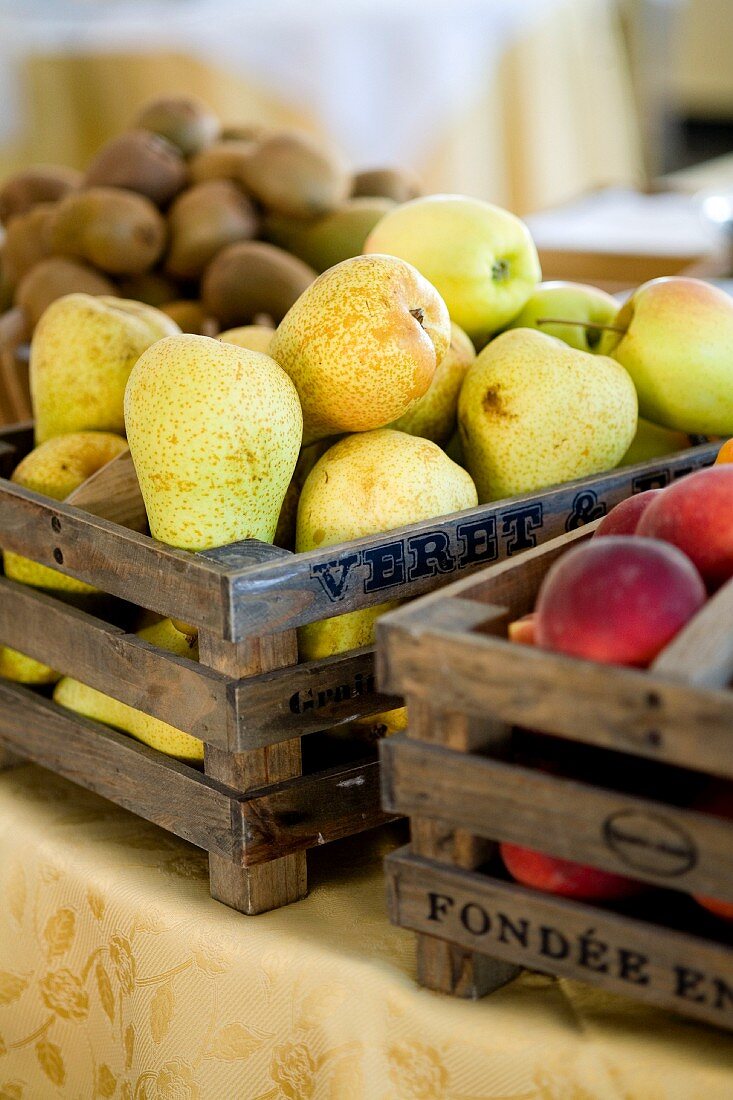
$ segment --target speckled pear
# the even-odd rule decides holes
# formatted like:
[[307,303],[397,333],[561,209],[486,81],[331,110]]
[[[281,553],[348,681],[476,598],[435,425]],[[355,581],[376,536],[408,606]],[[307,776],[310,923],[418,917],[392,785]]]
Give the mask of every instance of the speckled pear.
[[611,358],[574,349],[559,339],[531,329],[513,329],[491,341],[468,370],[459,398],[458,417],[460,434],[468,468],[477,486],[480,503],[502,499],[616,467],[631,443],[637,426],[637,396],[630,375]]
[[[204,756],[204,746],[202,741],[162,721],[113,698],[72,678],[64,677],[56,686],[53,697],[55,702],[86,717],[106,724],[129,734],[138,740],[160,751],[183,760],[202,761]],[[169,618],[139,630],[138,637],[177,656],[198,661],[197,638],[180,633],[172,624]]]
[[303,407],[305,444],[331,436],[380,428],[406,413],[427,390],[450,344],[450,321],[446,306],[435,288],[409,263],[391,256],[373,255],[350,258],[326,271],[302,293],[278,326],[268,352],[294,381]]
[[[350,436],[333,445],[318,461],[307,478],[301,494],[297,517],[296,548],[298,552],[313,550],[360,537],[380,533],[402,525],[472,507],[477,503],[476,489],[469,474],[458,466],[433,442],[390,429],[382,429]],[[373,643],[375,619],[397,604],[390,602],[304,626],[299,631],[300,659],[315,659]]]
[[35,329],[31,346],[30,379],[37,443],[65,433],[91,429],[124,433],[123,400],[125,386],[134,363],[143,351],[160,338],[180,332],[178,325],[165,314],[151,306],[129,300],[83,294],[70,294],[53,302],[44,313]]
[[427,391],[409,411],[389,426],[395,429],[431,440],[445,448],[456,428],[457,403],[461,387],[467,371],[476,357],[476,352],[470,339],[457,324],[452,323],[450,348],[438,365],[432,382]]
[[151,535],[167,544],[191,550],[200,550],[251,538],[272,542],[280,510],[298,458],[302,433],[302,415],[296,388],[283,370],[266,355],[203,336],[181,335],[162,339],[142,354],[131,372],[125,396],[125,419],[129,443],[150,523]]
[[[31,451],[17,466],[10,478],[14,483],[57,500],[64,500],[87,479],[120,454],[127,450],[127,443],[121,436],[108,432],[83,431],[51,438]],[[3,558],[5,575],[12,580],[57,592],[91,594],[97,591],[92,586],[10,551],[4,551]]]

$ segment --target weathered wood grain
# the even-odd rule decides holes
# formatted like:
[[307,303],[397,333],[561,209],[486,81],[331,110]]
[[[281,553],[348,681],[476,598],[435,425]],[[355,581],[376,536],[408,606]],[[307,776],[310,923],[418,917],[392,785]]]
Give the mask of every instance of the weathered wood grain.
[[[241,865],[247,858],[243,820],[235,816],[232,820],[233,831],[244,853],[240,862],[224,859],[214,854],[210,855],[210,889],[213,897],[242,912],[252,915],[285,905],[303,898],[307,891],[306,857],[303,851],[294,852],[251,867]],[[264,748],[235,753],[207,746],[205,754],[205,772],[243,793],[300,775],[302,769],[300,739],[294,739]],[[242,678],[297,663],[297,639],[295,631],[252,637],[238,643],[229,642],[208,631],[199,631],[200,658],[203,663],[228,676]]]
[[0,680],[0,742],[9,749],[106,798],[223,859],[239,859],[238,839],[231,826],[236,796],[223,785],[207,777],[195,769],[161,754],[126,735],[67,711],[23,687]]
[[666,483],[692,470],[713,463],[719,445],[706,444],[656,461],[615,470],[586,479],[444,517],[423,521],[389,532],[262,565],[230,570],[227,581],[232,618],[225,636],[235,640],[254,633],[278,631],[366,607],[389,599],[413,597],[453,580],[460,573],[519,553],[597,518],[630,493]]
[[104,591],[162,614],[216,630],[223,630],[225,611],[222,595],[223,568],[204,557],[168,547],[134,531],[129,531],[105,519],[93,516],[62,502],[57,502],[7,481],[0,481],[0,546],[85,581]]
[[429,628],[427,609],[423,609],[421,626],[401,629],[402,612],[390,613],[378,627],[380,662],[377,679],[381,690],[438,700],[446,707],[479,717],[489,714],[503,722],[560,735],[576,740],[706,771],[733,778],[733,692],[693,687],[644,671],[593,663],[518,645],[483,634]]
[[663,925],[663,910],[657,923],[617,914],[609,910],[543,894],[481,874],[423,859],[403,849],[386,857],[391,919],[402,927],[444,937],[466,952],[488,953],[499,960],[579,980],[729,1028],[733,1026],[733,957],[730,933],[718,921],[719,937],[683,933]]
[[321,660],[308,662],[240,680],[232,688],[238,733],[229,747],[240,751],[339,726],[355,719],[388,710],[401,705],[398,697],[377,692],[374,683],[374,648],[369,647]]
[[[465,998],[476,999],[512,980],[519,973],[518,968],[501,960],[465,950],[457,945],[431,935],[419,934],[417,938],[417,961],[418,979],[425,987]],[[447,712],[415,698],[408,698],[409,729],[408,736],[419,751],[423,742],[445,744],[462,756],[478,744],[491,746],[498,753],[504,753],[508,743],[509,731],[504,727],[456,712]],[[425,806],[426,817],[411,816],[411,848],[417,854],[446,861],[450,864],[472,870],[486,861],[494,848],[493,840],[478,836],[444,821],[436,821],[431,806]],[[380,745],[380,756],[384,771],[382,805],[388,811],[394,800],[395,770],[392,766],[393,753],[389,738]]]
[[128,449],[110,461],[84,482],[66,498],[66,503],[96,516],[104,518],[130,530],[145,532],[148,527],[147,514],[131,454]]
[[372,760],[300,777],[269,787],[261,793],[255,792],[239,802],[244,843],[244,861],[247,866],[255,865],[289,853],[298,852],[370,829],[395,819],[393,815],[381,810],[379,803],[379,764]]
[[480,836],[536,848],[554,855],[659,885],[733,901],[733,822],[711,815],[625,794],[583,781],[563,778],[543,771],[477,755],[468,756],[441,746],[422,743],[398,736],[384,743],[382,760],[389,777],[384,809],[409,816],[425,814]]
[[197,663],[157,648],[140,638],[40,591],[0,577],[0,644],[9,645],[63,673],[212,744],[228,745],[228,725],[233,716],[228,696],[229,679]]

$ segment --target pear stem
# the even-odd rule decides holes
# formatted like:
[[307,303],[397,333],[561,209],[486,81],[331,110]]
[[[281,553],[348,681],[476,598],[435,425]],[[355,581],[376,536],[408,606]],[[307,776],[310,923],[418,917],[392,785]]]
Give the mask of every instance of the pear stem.
[[625,335],[627,330],[619,326],[588,321],[582,321],[558,318],[541,318],[536,320],[537,325],[555,324],[574,325],[590,329],[596,329],[614,332]]

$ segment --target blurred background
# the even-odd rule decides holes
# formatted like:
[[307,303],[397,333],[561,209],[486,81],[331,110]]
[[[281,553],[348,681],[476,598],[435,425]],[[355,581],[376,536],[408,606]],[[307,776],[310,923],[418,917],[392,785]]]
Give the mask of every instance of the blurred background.
[[[3,174],[30,163],[55,162],[82,168],[102,142],[127,126],[138,107],[153,95],[190,92],[207,101],[225,121],[295,124],[334,140],[358,169],[392,163],[416,170],[428,191],[451,190],[483,196],[522,214],[545,210],[609,185],[647,187],[672,171],[730,154],[733,149],[733,2],[725,0],[311,0],[0,0],[0,169]],[[723,160],[692,183],[729,179],[733,168]]]

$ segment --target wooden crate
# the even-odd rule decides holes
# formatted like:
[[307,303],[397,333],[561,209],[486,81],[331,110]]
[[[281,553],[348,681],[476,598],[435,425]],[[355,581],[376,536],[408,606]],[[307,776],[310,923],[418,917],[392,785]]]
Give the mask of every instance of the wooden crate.
[[[713,460],[718,445],[708,443],[645,465],[621,469],[534,495],[489,505],[299,556],[253,540],[197,554],[169,548],[142,534],[66,502],[55,502],[0,478],[0,546],[83,580],[120,599],[198,626],[201,664],[177,658],[146,643],[115,624],[73,608],[46,593],[0,578],[0,641],[205,741],[204,770],[170,759],[127,736],[63,710],[37,692],[0,680],[0,744],[19,756],[37,761],[209,851],[212,895],[243,912],[256,913],[302,897],[306,891],[305,850],[376,825],[392,816],[380,810],[377,753],[332,759],[333,767],[302,768],[313,744],[312,735],[392,707],[400,701],[375,689],[373,647],[318,661],[298,664],[296,627],[391,599],[421,595],[471,567],[517,554],[590,519],[633,492],[666,482]],[[7,475],[33,442],[28,425],[0,431],[0,475]],[[118,494],[101,492],[96,502],[108,508]]]
[[[733,581],[712,599],[646,671],[598,664],[507,641],[506,624],[533,609],[538,588],[551,563],[589,536],[596,523],[457,582],[382,619],[378,626],[378,685],[407,698],[409,733],[381,744],[384,811],[411,817],[411,844],[387,859],[391,920],[418,933],[418,977],[425,986],[467,997],[479,997],[509,980],[523,966],[581,980],[733,1028],[733,926],[708,914],[688,896],[696,893],[733,902],[733,823],[689,806],[709,777],[733,778],[733,693],[728,686],[733,670]],[[643,896],[614,906],[575,901],[532,890],[510,881],[495,851],[497,840],[515,843],[636,879],[656,888]]]

